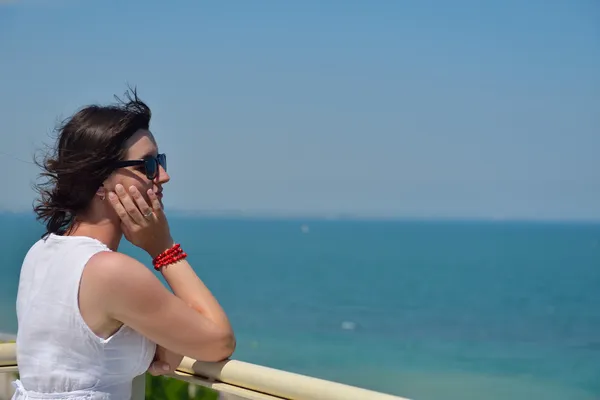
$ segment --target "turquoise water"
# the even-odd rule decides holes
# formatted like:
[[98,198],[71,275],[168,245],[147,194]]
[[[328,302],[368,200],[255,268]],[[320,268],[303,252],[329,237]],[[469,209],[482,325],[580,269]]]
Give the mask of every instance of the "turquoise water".
[[[229,313],[238,337],[238,349],[235,358],[418,399],[562,399],[600,399],[600,225],[535,223],[330,221],[197,219],[180,217],[171,219],[172,232],[189,254],[189,260]],[[14,304],[20,264],[26,250],[42,231],[30,217],[0,216],[2,228],[0,247],[6,261],[0,287],[0,331],[16,331]],[[150,265],[149,258],[127,244],[122,249]],[[306,224],[309,232],[302,232],[301,225]]]

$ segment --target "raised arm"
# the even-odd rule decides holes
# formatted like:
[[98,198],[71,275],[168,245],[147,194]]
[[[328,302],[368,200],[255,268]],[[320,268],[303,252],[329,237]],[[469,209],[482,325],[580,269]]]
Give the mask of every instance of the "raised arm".
[[[101,263],[103,267],[102,279],[106,279],[103,286],[111,289],[111,296],[107,303],[107,312],[111,317],[128,325],[137,330],[161,346],[180,354],[206,361],[218,361],[229,357],[235,349],[235,337],[229,321],[224,311],[214,296],[194,271],[188,261],[183,259],[159,269],[174,293],[169,292],[155,276],[142,264],[128,256],[118,253],[103,253],[90,260],[90,264]],[[149,205],[139,192],[133,187],[127,192],[117,185],[115,193],[108,194],[110,201],[122,222],[122,227],[126,237],[130,242],[146,251],[153,258],[174,244],[166,217],[158,199],[152,191],[148,191]]]
[[102,252],[92,257],[88,264],[89,271],[93,273],[98,286],[102,291],[104,308],[108,316],[123,323],[139,332],[157,344],[178,354],[205,361],[218,361],[228,358],[233,352],[235,342],[233,332],[215,322],[209,317],[188,306],[186,302],[170,292],[142,263],[122,253]]

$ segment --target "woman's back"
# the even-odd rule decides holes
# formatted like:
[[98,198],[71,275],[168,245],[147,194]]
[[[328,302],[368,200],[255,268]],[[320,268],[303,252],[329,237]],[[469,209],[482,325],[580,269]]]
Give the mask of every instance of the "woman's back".
[[43,398],[130,399],[132,379],[146,371],[155,354],[155,344],[125,325],[107,340],[95,335],[82,318],[78,304],[79,285],[84,268],[89,259],[97,253],[111,250],[98,240],[82,236],[62,236],[51,234],[47,238],[39,240],[28,252],[22,266],[17,298],[18,331],[17,340],[17,357],[20,375],[14,399],[31,398]]
[[[146,371],[152,374],[164,374],[174,370],[185,356],[205,361],[220,361],[231,356],[235,348],[235,336],[225,312],[188,262],[186,253],[172,237],[162,202],[164,184],[169,182],[166,154],[160,152],[153,134],[149,130],[151,110],[134,92],[127,95],[128,101],[109,106],[91,105],[82,108],[60,126],[57,140],[40,165],[42,182],[35,186],[40,195],[34,208],[38,220],[44,222],[47,235],[32,246],[22,266],[17,299],[17,361],[21,379],[15,382],[17,390],[14,399],[55,399],[122,400],[130,398],[132,379]],[[169,289],[141,262],[117,251],[123,237],[152,257],[154,269],[164,277]]]

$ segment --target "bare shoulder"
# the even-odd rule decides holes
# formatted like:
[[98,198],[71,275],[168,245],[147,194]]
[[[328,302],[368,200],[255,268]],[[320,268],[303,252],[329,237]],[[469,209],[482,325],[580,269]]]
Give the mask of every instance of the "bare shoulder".
[[89,278],[93,280],[105,296],[114,296],[117,300],[124,297],[129,297],[133,296],[137,297],[154,292],[169,292],[155,275],[143,264],[134,258],[122,253],[116,252],[101,252],[94,255],[89,261],[85,272]]
[[133,295],[128,287],[131,282],[144,282],[141,287],[151,287],[155,284],[162,285],[142,263],[122,253],[104,251],[95,254],[88,261],[83,271],[79,285],[78,302],[81,316],[92,331],[98,336],[105,338],[111,335],[121,325],[114,316],[115,298],[122,306],[127,300],[127,296],[140,296],[139,288]]
[[118,284],[131,278],[149,279],[154,278],[156,279],[146,266],[134,258],[119,252],[104,251],[98,253],[91,257],[87,264],[86,269],[88,274],[101,282],[112,284]]
[[135,310],[145,306],[149,307],[156,306],[157,301],[163,300],[171,294],[154,274],[141,262],[125,254],[117,252],[100,252],[93,256],[89,261],[84,272],[84,280],[91,283],[97,299],[102,299],[102,303],[105,313],[115,319],[115,314],[126,308]]

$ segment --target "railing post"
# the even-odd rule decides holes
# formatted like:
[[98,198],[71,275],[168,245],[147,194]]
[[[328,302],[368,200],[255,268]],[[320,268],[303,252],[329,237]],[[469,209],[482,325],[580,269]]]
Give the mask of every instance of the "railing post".
[[143,374],[138,376],[133,379],[132,388],[132,393],[131,400],[145,400],[145,374]]

